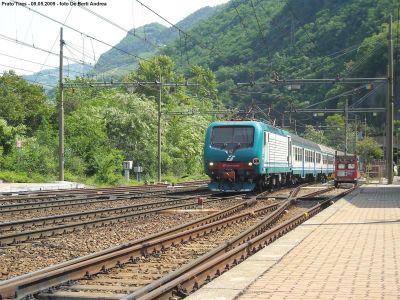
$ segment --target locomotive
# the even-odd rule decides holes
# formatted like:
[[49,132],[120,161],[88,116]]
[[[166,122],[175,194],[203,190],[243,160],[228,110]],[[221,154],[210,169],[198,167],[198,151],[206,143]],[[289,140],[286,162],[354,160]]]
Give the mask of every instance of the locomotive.
[[249,192],[255,189],[264,190],[287,184],[294,184],[298,181],[316,179],[324,182],[334,171],[334,160],[335,150],[302,138],[287,131],[259,121],[223,121],[211,123],[206,131],[204,151],[204,160],[205,172],[210,178],[209,189],[213,191],[232,192]]
[[337,153],[335,157],[335,161],[334,186],[338,188],[341,183],[348,183],[357,184],[360,178],[360,174],[358,166],[358,158],[356,155],[348,154],[343,155]]

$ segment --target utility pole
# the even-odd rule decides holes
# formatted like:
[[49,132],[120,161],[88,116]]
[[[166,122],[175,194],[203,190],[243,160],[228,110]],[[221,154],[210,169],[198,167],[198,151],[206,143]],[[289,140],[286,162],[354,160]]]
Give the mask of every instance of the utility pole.
[[345,108],[345,155],[347,155],[348,149],[348,136],[347,138],[348,132],[348,100],[346,97]]
[[358,134],[358,117],[359,116],[355,115],[355,134],[354,147],[353,154],[356,154],[357,153],[356,146],[357,148]]
[[162,181],[161,180],[161,160],[162,162],[161,155],[161,111],[162,91],[162,77],[160,72],[159,79],[159,90],[158,105],[157,124],[158,144],[158,156],[157,154],[158,162],[158,182]]
[[63,71],[63,47],[64,43],[63,36],[63,29],[61,26],[60,31],[60,55],[59,78],[59,105],[58,109],[59,117],[59,181],[64,181],[64,94]]
[[364,123],[364,139],[367,138],[367,117],[365,114]]
[[388,184],[393,184],[393,167],[392,163],[393,159],[393,112],[394,106],[393,83],[393,52],[392,29],[392,15],[389,16],[388,49],[388,80],[387,103],[387,114],[386,121],[387,119],[386,128],[387,128],[386,133],[387,134],[386,139],[386,143],[387,147],[386,150],[387,166],[387,170]]

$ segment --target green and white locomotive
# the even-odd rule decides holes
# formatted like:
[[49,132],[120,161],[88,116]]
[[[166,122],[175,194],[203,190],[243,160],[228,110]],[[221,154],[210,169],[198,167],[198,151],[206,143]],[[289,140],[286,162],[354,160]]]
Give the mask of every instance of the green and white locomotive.
[[211,123],[206,132],[204,155],[205,173],[210,177],[211,181],[209,185],[210,190],[216,191],[235,192],[251,191],[255,189],[264,190],[289,183],[293,184],[300,180],[315,179],[323,181],[334,172],[334,160],[335,150],[302,138],[289,132],[258,121],[226,121]]

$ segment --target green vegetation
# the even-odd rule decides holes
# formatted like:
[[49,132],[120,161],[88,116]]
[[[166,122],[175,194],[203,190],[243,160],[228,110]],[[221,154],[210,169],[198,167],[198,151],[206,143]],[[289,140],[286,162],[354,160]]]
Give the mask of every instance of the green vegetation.
[[[66,179],[98,184],[118,184],[123,182],[122,160],[133,160],[135,165],[140,164],[145,169],[144,180],[153,181],[156,173],[157,109],[156,97],[158,90],[154,86],[139,88],[133,93],[124,88],[114,89],[90,88],[91,79],[77,79],[71,82],[86,84],[81,88],[65,89],[65,157]],[[1,91],[0,105],[2,113],[0,117],[0,170],[0,179],[8,181],[32,181],[56,179],[58,138],[56,108],[45,96],[43,89],[28,83],[18,76],[11,72],[0,76]],[[211,109],[213,105],[211,100],[195,98],[191,93],[200,96],[208,90],[216,90],[216,82],[213,73],[201,67],[194,67],[191,81],[196,82],[207,81],[207,85],[192,89],[186,86],[176,87],[163,87],[162,112],[162,138],[163,174],[168,178],[177,181],[182,177],[197,178],[202,174],[202,144],[204,131],[211,119],[208,115],[194,118],[190,116],[168,116],[169,111],[181,111]],[[150,62],[140,62],[138,69],[128,75],[128,79],[133,79],[149,81],[160,74],[169,82],[185,82],[182,76],[174,72],[172,60],[165,56],[154,57]],[[16,149],[16,139],[22,140],[22,149]],[[15,103],[11,107],[8,103]]]
[[379,159],[383,158],[383,152],[376,141],[369,137],[367,137],[361,141],[360,140],[357,144],[357,152],[361,157],[365,158],[366,163],[369,164],[372,160],[373,159]]
[[[360,84],[346,85],[329,84],[321,85],[301,85],[300,89],[290,90],[284,86],[272,85],[256,85],[246,88],[234,86],[236,82],[268,82],[273,79],[308,78],[382,77],[386,75],[387,52],[388,17],[391,13],[396,21],[398,1],[390,0],[341,0],[337,1],[301,0],[278,1],[272,0],[258,1],[230,1],[224,9],[192,29],[189,33],[192,38],[184,50],[183,57],[187,57],[190,63],[182,62],[181,47],[177,40],[163,51],[177,62],[183,73],[193,64],[209,67],[214,71],[220,83],[218,87],[220,98],[229,107],[236,106],[245,107],[255,102],[268,112],[271,121],[280,125],[283,111],[293,111],[285,114],[285,125],[288,129],[317,141],[322,141],[336,149],[345,150],[344,115],[333,115],[325,114],[314,116],[296,113],[296,109],[305,108],[311,105],[315,108],[344,108],[346,98],[356,107],[383,107],[385,102],[385,85],[364,86]],[[367,113],[368,133],[382,135],[385,123],[385,116],[381,113],[376,116]],[[348,150],[354,153],[356,134],[361,130],[353,119],[364,116],[350,114],[350,123],[347,134]],[[400,28],[400,24],[393,22],[394,40]],[[400,55],[395,53],[396,64],[400,65]]]
[[[172,27],[166,27],[157,23],[151,23],[132,30],[115,46],[122,51],[113,48],[101,55],[93,71],[105,78],[119,78],[128,74],[138,66],[138,59],[125,53],[130,53],[144,58],[148,58],[155,55],[158,49],[171,42],[179,38],[179,31]],[[185,31],[190,29],[204,20],[208,19],[224,6],[214,7],[205,7],[195,12],[176,24],[180,28]]]
[[[187,80],[202,84],[197,88],[182,87],[162,87],[162,141],[163,173],[166,178],[189,178],[202,176],[202,145],[204,130],[213,117],[201,115],[192,116],[169,114],[168,112],[206,110],[220,108],[244,108],[255,102],[265,109],[263,117],[278,125],[284,120],[285,127],[319,143],[344,151],[346,142],[344,114],[321,114],[313,115],[295,113],[298,108],[344,108],[346,100],[356,107],[382,107],[385,99],[385,85],[338,84],[302,85],[297,89],[271,84],[237,87],[236,82],[269,82],[274,79],[303,78],[383,77],[386,73],[387,55],[386,43],[388,14],[397,11],[398,3],[393,0],[339,0],[335,1],[303,0],[278,1],[274,0],[243,1],[233,0],[225,5],[200,10],[176,24],[188,34],[154,23],[130,31],[162,47],[158,52],[148,44],[128,34],[117,46],[125,51],[147,58],[147,62],[140,62],[114,49],[103,54],[92,71],[106,79],[112,78],[130,81],[156,81],[161,73],[162,81],[183,83]],[[87,84],[83,86],[65,91],[65,155],[66,179],[84,181],[97,184],[117,184],[122,182],[122,160],[132,160],[145,168],[144,180],[154,180],[156,174],[157,106],[158,88],[154,86],[106,89],[89,86],[93,78],[75,78],[66,81]],[[48,100],[42,88],[29,84],[11,72],[0,76],[0,171],[0,177],[9,180],[34,180],[39,173],[49,179],[57,177],[57,119],[55,101]],[[359,141],[358,132],[367,130],[369,135],[382,135],[386,117],[382,114],[366,116],[366,125],[361,128],[359,120],[365,116],[350,114],[350,122],[347,131],[348,152],[359,152],[370,157],[379,155],[372,147],[369,140]],[[18,153],[15,141],[22,140],[23,146]],[[394,34],[400,30],[400,25],[393,22]],[[57,90],[52,90],[51,95],[57,95]],[[397,66],[400,57],[397,52]]]

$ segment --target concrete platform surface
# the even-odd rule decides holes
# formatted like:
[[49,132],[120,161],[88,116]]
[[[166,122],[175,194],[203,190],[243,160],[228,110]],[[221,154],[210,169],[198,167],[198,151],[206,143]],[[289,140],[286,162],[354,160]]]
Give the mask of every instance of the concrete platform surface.
[[57,181],[59,182],[43,183],[0,183],[0,193],[14,193],[32,191],[48,190],[71,189],[80,188],[84,188],[85,186],[84,184],[72,182],[64,181]]
[[203,287],[186,299],[195,300],[203,299],[218,300],[238,299],[242,300],[259,299],[400,299],[400,185],[387,186],[383,185],[366,185],[341,199],[327,209],[237,266]]

